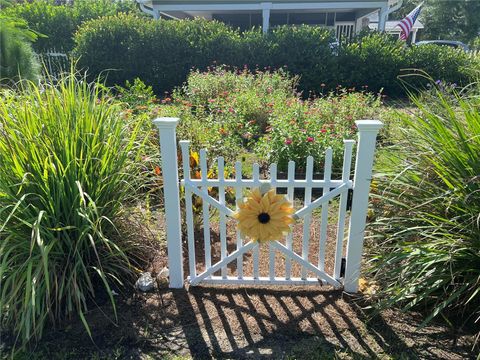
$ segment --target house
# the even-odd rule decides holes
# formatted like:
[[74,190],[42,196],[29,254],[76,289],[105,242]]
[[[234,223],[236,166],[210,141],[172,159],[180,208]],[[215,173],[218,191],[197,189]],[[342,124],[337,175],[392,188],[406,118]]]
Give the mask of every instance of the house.
[[307,24],[324,26],[335,30],[338,39],[344,36],[349,37],[363,28],[370,26],[368,16],[374,13],[378,13],[377,29],[381,31],[385,31],[388,15],[398,9],[404,0],[275,0],[266,1],[258,0],[137,0],[142,10],[157,19],[178,19],[200,17],[208,19],[215,19],[243,29],[247,29],[254,26],[262,26],[263,32],[267,32],[270,27],[286,24]]

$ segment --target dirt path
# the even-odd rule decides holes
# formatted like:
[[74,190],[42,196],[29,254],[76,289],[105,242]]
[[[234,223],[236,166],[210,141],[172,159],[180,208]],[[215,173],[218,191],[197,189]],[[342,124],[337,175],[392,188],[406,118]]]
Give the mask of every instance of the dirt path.
[[162,286],[153,293],[139,294],[120,304],[118,326],[106,320],[98,309],[88,315],[94,337],[94,346],[79,323],[64,330],[49,332],[32,358],[51,358],[157,359],[175,357],[201,359],[217,358],[252,359],[329,359],[333,358],[350,359],[394,358],[409,359],[464,359],[473,358],[469,336],[456,336],[443,326],[430,326],[421,330],[415,329],[421,319],[414,314],[403,314],[390,310],[372,319],[363,309],[358,301],[342,293],[327,287],[314,289],[301,287],[268,289],[264,288],[198,287],[173,291]]

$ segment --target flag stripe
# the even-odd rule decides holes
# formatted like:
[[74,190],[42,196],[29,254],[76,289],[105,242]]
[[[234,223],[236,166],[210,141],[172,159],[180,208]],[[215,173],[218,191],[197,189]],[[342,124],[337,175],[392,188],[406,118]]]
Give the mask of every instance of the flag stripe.
[[418,6],[407,15],[404,19],[399,22],[397,26],[401,27],[401,31],[400,38],[403,40],[407,40],[414,25],[420,13],[423,2],[422,4]]

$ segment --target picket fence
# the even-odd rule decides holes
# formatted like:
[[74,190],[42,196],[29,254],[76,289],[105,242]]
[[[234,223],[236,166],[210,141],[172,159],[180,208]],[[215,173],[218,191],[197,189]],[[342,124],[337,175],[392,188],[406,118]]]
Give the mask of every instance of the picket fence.
[[61,74],[70,71],[70,61],[69,56],[65,53],[61,51],[54,49],[50,49],[42,53],[37,53],[37,59],[42,66],[43,74],[55,79],[59,78]]
[[[268,179],[260,179],[259,165],[254,163],[252,179],[242,178],[242,163],[235,162],[235,179],[227,179],[224,175],[225,162],[222,156],[217,159],[218,178],[212,179],[207,177],[208,170],[206,150],[200,150],[200,160],[201,178],[191,179],[189,141],[180,141],[183,164],[183,179],[179,182],[176,130],[179,118],[158,118],[153,121],[159,130],[164,186],[166,229],[170,288],[180,288],[184,286],[183,252],[181,224],[180,186],[184,187],[189,275],[187,279],[191,285],[210,284],[293,285],[315,285],[325,283],[352,293],[357,292],[360,272],[372,169],[377,135],[382,123],[376,120],[361,120],[356,122],[358,130],[358,142],[353,180],[351,177],[351,168],[354,140],[344,140],[344,155],[341,179],[332,179],[332,149],[327,149],[324,164],[324,178],[320,180],[313,179],[314,158],[308,157],[306,161],[306,177],[301,179],[295,178],[295,162],[288,162],[288,179],[277,179],[277,164],[271,164]],[[259,276],[259,243],[242,238],[241,232],[236,232],[236,249],[228,254],[226,219],[234,213],[225,200],[225,188],[234,188],[236,200],[242,199],[244,188],[266,187],[286,189],[288,199],[293,202],[295,189],[304,189],[303,206],[295,211],[294,218],[303,220],[302,254],[297,254],[293,249],[293,237],[291,233],[281,240],[268,242],[269,260],[269,276]],[[340,196],[338,215],[333,273],[328,274],[325,269],[325,248],[327,237],[328,211],[329,201]],[[205,268],[198,273],[195,255],[196,246],[192,201],[192,194],[202,198],[203,216],[203,233]],[[212,264],[212,244],[210,224],[210,208],[218,209],[221,260]],[[320,239],[310,239],[310,229],[312,211],[321,207]],[[349,188],[353,190],[345,258],[344,251],[344,231],[347,220],[347,200]],[[309,241],[319,241],[318,262],[309,262]],[[278,275],[275,266],[275,255],[277,251],[285,257],[285,274]],[[243,267],[244,255],[252,251],[253,273],[248,275]],[[291,277],[292,262],[297,262],[302,268],[300,277]],[[227,264],[236,261],[235,275],[227,275]],[[322,189],[322,196],[312,200],[312,189]],[[218,199],[209,195],[208,188],[218,188]],[[345,262],[344,275],[341,271],[343,257]],[[307,273],[313,273],[315,277],[307,277]],[[220,275],[213,275],[220,270]]]

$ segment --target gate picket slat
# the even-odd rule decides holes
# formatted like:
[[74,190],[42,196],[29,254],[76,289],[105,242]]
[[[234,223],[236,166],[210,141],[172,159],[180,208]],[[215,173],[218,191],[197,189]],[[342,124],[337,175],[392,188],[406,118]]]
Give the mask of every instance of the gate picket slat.
[[[205,255],[205,261],[206,267],[208,270],[211,266],[211,253],[210,230],[210,208],[208,203],[204,199],[202,202],[203,212],[204,237]],[[200,153],[200,161],[201,175],[202,179],[207,179],[208,177],[207,161],[206,156],[206,150],[201,148]],[[208,193],[208,186],[203,186],[202,190]]]
[[[324,271],[325,253],[326,243],[327,239],[328,211],[329,202],[327,202],[322,205],[321,214],[320,238],[319,241],[319,253],[318,268],[322,271]],[[332,169],[332,162],[333,152],[331,148],[327,148],[325,156],[324,175],[324,181],[330,181],[331,177]],[[330,192],[330,185],[323,188],[322,196]]]
[[[334,278],[338,280],[340,279],[342,257],[343,253],[343,243],[344,237],[347,206],[348,192],[341,194],[340,198],[338,214],[337,234],[335,255],[334,270]],[[351,169],[352,157],[353,146],[356,142],[353,140],[344,140],[344,156],[342,172],[342,181],[347,182],[350,180],[350,173]]]
[[[220,232],[221,248],[221,261],[227,256],[227,244],[226,239],[227,235],[226,224],[226,217],[224,213],[220,213],[220,224],[219,228]],[[219,180],[223,180],[225,178],[224,169],[224,158],[219,156],[218,161],[218,176]],[[225,205],[225,186],[219,186],[219,202],[223,205]],[[221,268],[221,272],[222,278],[226,279],[227,275],[227,266]]]
[[[289,161],[288,166],[288,181],[293,183],[295,176],[295,161]],[[286,257],[285,268],[286,273],[285,277],[288,281],[291,277],[291,259],[288,257]],[[287,198],[293,205],[294,197],[294,186],[290,185],[287,189]],[[293,238],[293,231],[288,233],[286,240],[286,246],[288,250],[292,250]]]
[[[253,255],[253,275],[255,279],[259,279],[259,250],[258,241],[252,251]],[[259,173],[259,164],[254,162],[253,167],[253,174],[254,186],[258,188],[261,184],[259,178],[260,178]]]
[[[269,278],[273,281],[275,278],[275,250],[272,245],[270,241],[269,244]],[[274,163],[270,165],[270,179],[273,186],[274,186],[277,176],[277,165]]]
[[[308,261],[309,249],[310,231],[311,215],[309,214],[304,217],[304,224],[302,244],[302,258],[306,261]],[[314,160],[312,156],[307,156],[306,173],[306,181],[313,179],[313,162]],[[306,206],[310,204],[311,202],[312,191],[312,187],[306,187],[305,190],[304,205]],[[302,267],[301,278],[306,280],[307,271],[306,267]]]
[[[193,216],[192,193],[188,189],[188,187],[185,187],[185,199],[186,215],[187,231],[187,235],[189,258],[189,272],[191,277],[196,277],[196,263],[195,252],[194,231]],[[179,143],[181,148],[183,165],[183,172],[185,181],[189,183],[190,177],[190,154],[189,149],[190,141],[180,141]]]
[[[239,160],[235,164],[235,179],[238,183],[242,178],[242,164]],[[242,256],[237,259],[237,275],[238,279],[243,279],[243,256]],[[235,188],[236,194],[236,208],[238,211],[238,202],[242,200],[243,197],[242,188],[240,185]],[[239,250],[243,246],[243,242],[240,231],[239,231],[237,226],[237,228],[236,234],[237,238],[236,249]]]

